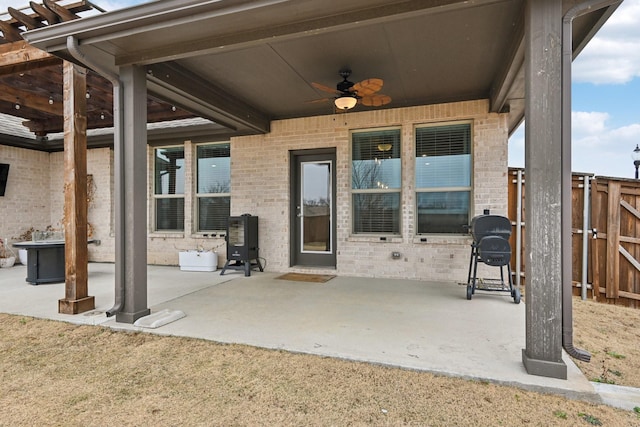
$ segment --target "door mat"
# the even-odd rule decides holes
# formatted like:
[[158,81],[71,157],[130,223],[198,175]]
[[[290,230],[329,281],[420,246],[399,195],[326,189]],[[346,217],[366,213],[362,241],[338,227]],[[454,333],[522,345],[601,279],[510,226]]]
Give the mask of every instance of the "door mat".
[[276,279],[304,282],[320,283],[324,283],[337,276],[333,275],[310,274],[298,273],[286,273],[286,274],[276,277]]

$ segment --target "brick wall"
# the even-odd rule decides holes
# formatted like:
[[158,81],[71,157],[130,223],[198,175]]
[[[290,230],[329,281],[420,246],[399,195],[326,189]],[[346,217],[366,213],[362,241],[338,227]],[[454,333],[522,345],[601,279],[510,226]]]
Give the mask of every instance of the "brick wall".
[[185,210],[184,214],[185,218],[184,232],[157,232],[153,231],[154,223],[154,207],[153,192],[154,172],[153,168],[154,162],[154,147],[148,147],[148,192],[149,196],[148,211],[149,236],[148,243],[147,259],[150,264],[171,265],[178,265],[178,252],[182,250],[192,250],[196,249],[213,250],[218,251],[218,266],[223,267],[225,260],[226,245],[224,238],[208,236],[206,237],[196,232],[195,216],[196,196],[196,184],[195,180],[196,166],[196,145],[187,139],[186,141],[177,141],[176,145],[184,146],[185,163],[184,167],[185,179]]
[[115,246],[113,230],[114,213],[113,208],[113,177],[114,173],[113,164],[113,150],[106,148],[87,150],[87,173],[93,177],[93,193],[89,200],[87,216],[90,227],[89,233],[91,238],[100,240],[100,245],[89,245],[89,257],[90,261],[113,262],[114,258],[113,252]]
[[[233,138],[231,146],[231,215],[249,213],[260,217],[260,256],[266,258],[268,271],[297,270],[289,267],[290,215],[289,151],[330,147],[336,148],[337,208],[337,274],[346,275],[465,282],[469,262],[470,238],[463,236],[442,237],[428,236],[426,242],[415,236],[414,149],[414,126],[464,120],[471,121],[474,139],[473,152],[473,210],[476,215],[489,208],[494,214],[507,214],[506,176],[507,172],[507,123],[504,115],[488,113],[488,100],[466,102],[343,114],[275,121],[269,134]],[[402,138],[402,216],[401,235],[390,237],[383,243],[378,236],[351,236],[351,207],[350,130],[400,126]],[[48,225],[61,228],[63,202],[63,153],[49,154],[0,146],[0,162],[11,163],[8,192],[0,206],[0,212],[5,219],[0,226],[0,232],[14,234],[28,227],[44,228]],[[153,231],[153,147],[148,147],[148,250],[147,259],[150,264],[178,265],[178,250],[202,248],[217,249],[219,266],[225,263],[225,241],[219,237],[204,237],[194,231],[195,182],[195,145],[188,141],[175,141],[185,149],[185,231],[177,233],[157,233]],[[90,261],[114,261],[113,216],[113,151],[107,148],[89,150],[87,170],[93,177],[95,192],[87,214],[95,237],[103,243],[99,246],[90,245]],[[391,252],[401,252],[401,259],[392,259]],[[312,272],[327,272],[321,269],[305,269]]]
[[[87,216],[89,225],[88,229],[89,237],[100,241],[100,245],[89,245],[89,261],[113,262],[114,258],[113,253],[114,247],[113,226],[113,152],[110,148],[100,148],[87,150],[87,174],[91,176],[91,183],[88,189],[89,200]],[[50,176],[51,189],[50,218],[49,223],[56,229],[63,229],[64,185],[64,153],[60,152],[50,153],[50,163],[51,167]]]
[[[232,144],[232,216],[247,212],[260,217],[260,253],[267,261],[268,269],[274,271],[289,271],[289,217],[290,213],[289,176],[289,151],[325,147],[335,147],[337,156],[337,274],[373,277],[401,277],[413,279],[456,281],[466,281],[471,239],[463,236],[443,237],[428,237],[427,242],[422,242],[415,236],[414,215],[415,208],[414,179],[414,125],[461,120],[472,120],[474,137],[473,208],[476,215],[487,209],[496,214],[506,214],[507,196],[504,185],[507,172],[507,124],[504,115],[488,113],[488,101],[481,100],[468,102],[344,114],[277,121],[272,123],[271,134],[234,138]],[[402,234],[382,242],[378,236],[351,236],[350,175],[350,130],[400,125],[402,132],[402,174],[403,178],[402,199]],[[402,254],[401,259],[392,259],[391,253],[396,251]]]
[[50,223],[50,208],[49,154],[36,151],[4,146],[0,146],[0,163],[6,163],[10,164],[7,186],[4,197],[0,197],[0,238],[16,238],[30,228],[45,229]]

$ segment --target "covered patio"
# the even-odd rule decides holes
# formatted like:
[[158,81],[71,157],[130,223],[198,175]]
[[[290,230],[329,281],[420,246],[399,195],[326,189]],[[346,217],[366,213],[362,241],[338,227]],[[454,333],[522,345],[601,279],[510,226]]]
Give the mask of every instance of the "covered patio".
[[466,299],[464,286],[446,283],[348,277],[336,277],[324,283],[301,282],[277,279],[278,273],[257,273],[247,277],[240,273],[221,276],[217,273],[180,271],[177,267],[148,266],[149,304],[153,314],[165,309],[182,311],[186,317],[154,329],[138,327],[118,322],[103,315],[113,300],[114,264],[90,263],[89,268],[89,285],[96,300],[96,310],[72,316],[58,313],[56,299],[64,290],[64,283],[32,286],[25,283],[26,267],[22,266],[2,270],[0,278],[0,312],[84,324],[100,325],[114,329],[190,337],[362,361],[516,386],[531,390],[550,392],[591,401],[599,401],[599,395],[565,352],[562,359],[567,365],[567,380],[528,375],[519,358],[525,340],[525,305],[515,305],[509,295],[476,293],[472,302]]
[[[96,72],[112,83],[114,108],[114,205],[115,304],[110,311],[119,323],[132,323],[149,313],[153,292],[146,265],[149,231],[148,174],[143,167],[149,159],[147,132],[147,99],[150,94],[198,116],[212,120],[229,131],[234,167],[231,174],[232,214],[257,213],[263,222],[261,241],[272,258],[273,272],[300,267],[296,245],[296,186],[300,178],[285,163],[303,162],[302,154],[326,156],[321,160],[337,171],[333,225],[326,264],[346,278],[351,274],[397,277],[393,273],[420,270],[429,274],[448,274],[455,259],[458,271],[465,263],[467,246],[460,230],[444,237],[420,229],[413,216],[418,212],[414,166],[420,157],[413,138],[416,128],[460,121],[473,128],[473,143],[459,155],[475,158],[462,190],[472,192],[462,216],[466,219],[490,210],[504,211],[506,195],[492,187],[505,177],[507,137],[526,116],[527,220],[529,224],[526,300],[526,323],[507,322],[526,338],[506,340],[520,350],[504,352],[519,371],[557,378],[568,378],[572,365],[563,360],[562,346],[576,357],[589,358],[572,344],[570,228],[566,221],[570,216],[570,97],[571,61],[616,8],[620,1],[487,0],[475,1],[313,1],[177,1],[169,0],[27,31],[21,36],[35,47]],[[360,189],[350,186],[351,134],[391,127],[406,141],[394,160],[407,166],[397,187],[397,228],[361,232],[351,224],[356,208],[350,197]],[[332,76],[342,67],[352,68],[359,92],[366,97],[378,76],[384,79],[384,97],[370,104],[363,101],[356,112],[339,116],[326,92],[331,92]],[[484,316],[468,318],[447,302],[446,323],[458,326],[430,349],[429,354],[446,354],[442,361],[449,365],[451,340]],[[68,86],[74,91],[66,102],[66,119],[81,114],[86,93],[81,69],[68,65]],[[64,140],[71,164],[82,167],[86,151],[81,120],[72,138]],[[463,361],[473,367],[494,359],[492,353],[472,358],[471,341],[459,341]],[[419,334],[423,325],[442,325],[442,318],[407,319],[402,327]],[[74,233],[75,248],[84,247],[83,218],[79,213],[67,230]],[[387,256],[392,244],[413,255],[414,269]],[[85,307],[85,295],[74,295],[68,287],[66,303]],[[492,328],[481,328],[484,340],[488,329],[508,337],[499,319],[491,319]],[[385,322],[406,308],[400,305],[381,310]],[[344,343],[353,338],[336,328],[332,333]],[[311,312],[293,322],[322,319],[321,309],[316,317]],[[368,293],[362,291],[350,304],[356,306]],[[393,344],[394,349],[421,344],[406,342]],[[81,267],[86,263],[81,257],[68,257]],[[493,342],[493,349],[507,348],[506,342]],[[360,256],[378,244],[370,259]],[[82,205],[83,196],[79,190],[73,199]],[[280,313],[274,306],[268,308],[274,317]],[[355,95],[340,89],[334,95]],[[302,268],[318,267],[304,262]]]

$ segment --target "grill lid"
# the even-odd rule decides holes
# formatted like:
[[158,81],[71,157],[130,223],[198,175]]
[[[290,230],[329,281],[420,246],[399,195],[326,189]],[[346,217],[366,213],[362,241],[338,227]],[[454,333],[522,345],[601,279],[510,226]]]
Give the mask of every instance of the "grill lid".
[[477,245],[483,237],[490,236],[498,236],[509,240],[511,233],[511,223],[509,219],[503,216],[497,215],[480,215],[473,218],[471,222],[471,233],[474,241]]

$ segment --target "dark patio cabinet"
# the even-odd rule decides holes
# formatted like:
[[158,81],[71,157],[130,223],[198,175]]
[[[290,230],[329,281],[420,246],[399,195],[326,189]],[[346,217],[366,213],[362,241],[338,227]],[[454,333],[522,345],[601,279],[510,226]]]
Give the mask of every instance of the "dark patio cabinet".
[[246,276],[250,276],[251,268],[258,267],[260,271],[264,271],[258,256],[259,249],[258,242],[258,217],[245,214],[241,216],[229,217],[227,223],[226,244],[227,242],[227,260],[220,274],[223,275],[227,269],[240,270],[244,270]]
[[17,242],[12,245],[15,247],[27,250],[27,276],[26,281],[34,285],[49,283],[58,283],[65,282],[65,241],[43,241],[37,242],[27,241],[25,242]]

